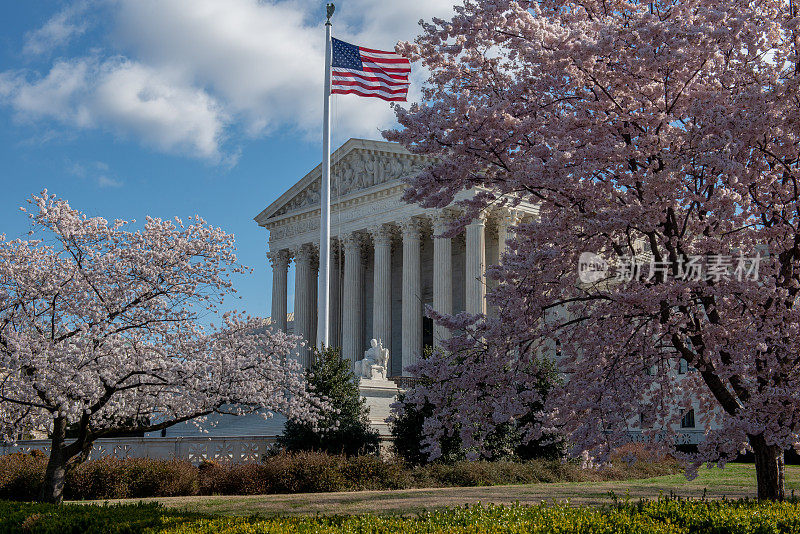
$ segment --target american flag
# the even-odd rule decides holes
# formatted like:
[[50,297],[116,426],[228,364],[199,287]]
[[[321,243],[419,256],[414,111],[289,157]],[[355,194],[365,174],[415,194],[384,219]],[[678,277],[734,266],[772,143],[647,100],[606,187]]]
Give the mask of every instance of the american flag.
[[375,97],[390,101],[406,101],[409,84],[410,61],[394,52],[376,50],[357,46],[332,38],[331,94],[346,94],[351,93],[366,97]]

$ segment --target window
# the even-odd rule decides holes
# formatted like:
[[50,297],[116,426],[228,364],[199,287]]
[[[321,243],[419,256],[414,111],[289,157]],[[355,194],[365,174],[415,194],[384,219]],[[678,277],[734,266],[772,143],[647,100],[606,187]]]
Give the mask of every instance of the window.
[[557,358],[560,358],[562,354],[561,348],[561,344],[560,340],[556,339],[555,344],[555,354]]
[[644,429],[653,427],[655,420],[655,413],[653,405],[648,403],[643,405],[640,412],[640,428]]
[[679,360],[678,367],[678,374],[681,375],[686,374],[688,370],[688,362],[684,358],[680,358]]
[[694,411],[695,410],[691,409],[685,412],[684,412],[683,416],[681,420],[681,428],[695,428],[695,416]]

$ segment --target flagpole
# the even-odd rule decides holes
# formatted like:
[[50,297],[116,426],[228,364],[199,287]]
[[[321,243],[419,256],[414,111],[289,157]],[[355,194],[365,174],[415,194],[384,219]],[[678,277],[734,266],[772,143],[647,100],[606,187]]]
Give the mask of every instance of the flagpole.
[[335,7],[330,2],[327,7],[325,62],[323,115],[323,154],[321,184],[321,197],[320,241],[319,254],[320,259],[317,338],[316,343],[317,347],[327,347],[329,343],[329,302],[330,280],[330,139],[330,99],[332,54],[331,31],[331,20]]

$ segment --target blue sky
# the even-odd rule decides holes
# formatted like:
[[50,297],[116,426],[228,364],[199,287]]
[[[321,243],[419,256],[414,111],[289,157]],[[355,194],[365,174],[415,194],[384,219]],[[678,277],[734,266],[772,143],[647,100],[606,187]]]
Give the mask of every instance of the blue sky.
[[[36,1],[0,0],[0,232],[11,238],[24,236],[28,221],[18,210],[28,196],[45,188],[92,216],[143,220],[145,215],[163,218],[201,216],[236,236],[239,259],[255,271],[236,280],[240,301],[227,300],[225,308],[244,310],[255,315],[269,315],[271,273],[265,256],[268,234],[251,219],[320,161],[324,2],[301,0],[274,2],[251,0],[114,0]],[[391,49],[398,40],[412,40],[418,31],[417,20],[452,14],[451,0],[352,0],[338,2],[333,33],[344,40],[375,48]],[[380,138],[380,130],[394,125],[393,114],[384,101],[340,94],[333,103],[334,148],[350,137]],[[415,72],[409,99],[417,99],[423,72]]]

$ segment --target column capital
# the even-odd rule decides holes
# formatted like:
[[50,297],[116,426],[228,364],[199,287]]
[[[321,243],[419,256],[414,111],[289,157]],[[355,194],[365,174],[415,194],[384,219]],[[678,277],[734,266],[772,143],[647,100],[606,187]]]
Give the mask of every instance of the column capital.
[[500,207],[493,211],[493,216],[496,218],[498,225],[508,227],[517,225],[521,218],[521,213],[516,210],[504,207]]
[[304,244],[296,246],[293,251],[295,262],[305,262],[310,263],[314,257],[316,251],[314,245],[311,243],[304,243]]
[[477,215],[467,226],[485,226],[486,222],[487,215],[485,211],[480,211]]
[[391,246],[392,233],[391,229],[386,225],[379,225],[372,227],[368,230],[373,240],[375,246]]
[[448,230],[454,218],[450,213],[443,211],[442,212],[435,214],[431,217],[433,225],[433,238],[440,238],[442,234]]
[[267,253],[267,257],[273,267],[288,267],[289,262],[292,256],[291,252],[287,249],[279,249],[281,250],[271,251]]
[[332,237],[330,248],[331,259],[337,257],[340,253],[342,249],[342,244],[340,240]]
[[421,231],[421,224],[420,220],[416,217],[408,217],[400,221],[400,225],[402,233],[404,239],[419,239]]
[[333,237],[330,249],[332,257],[337,256],[344,253],[344,237],[335,236]]
[[361,250],[362,246],[363,238],[361,234],[357,232],[350,232],[341,237],[341,242],[345,251],[345,252],[350,251]]

